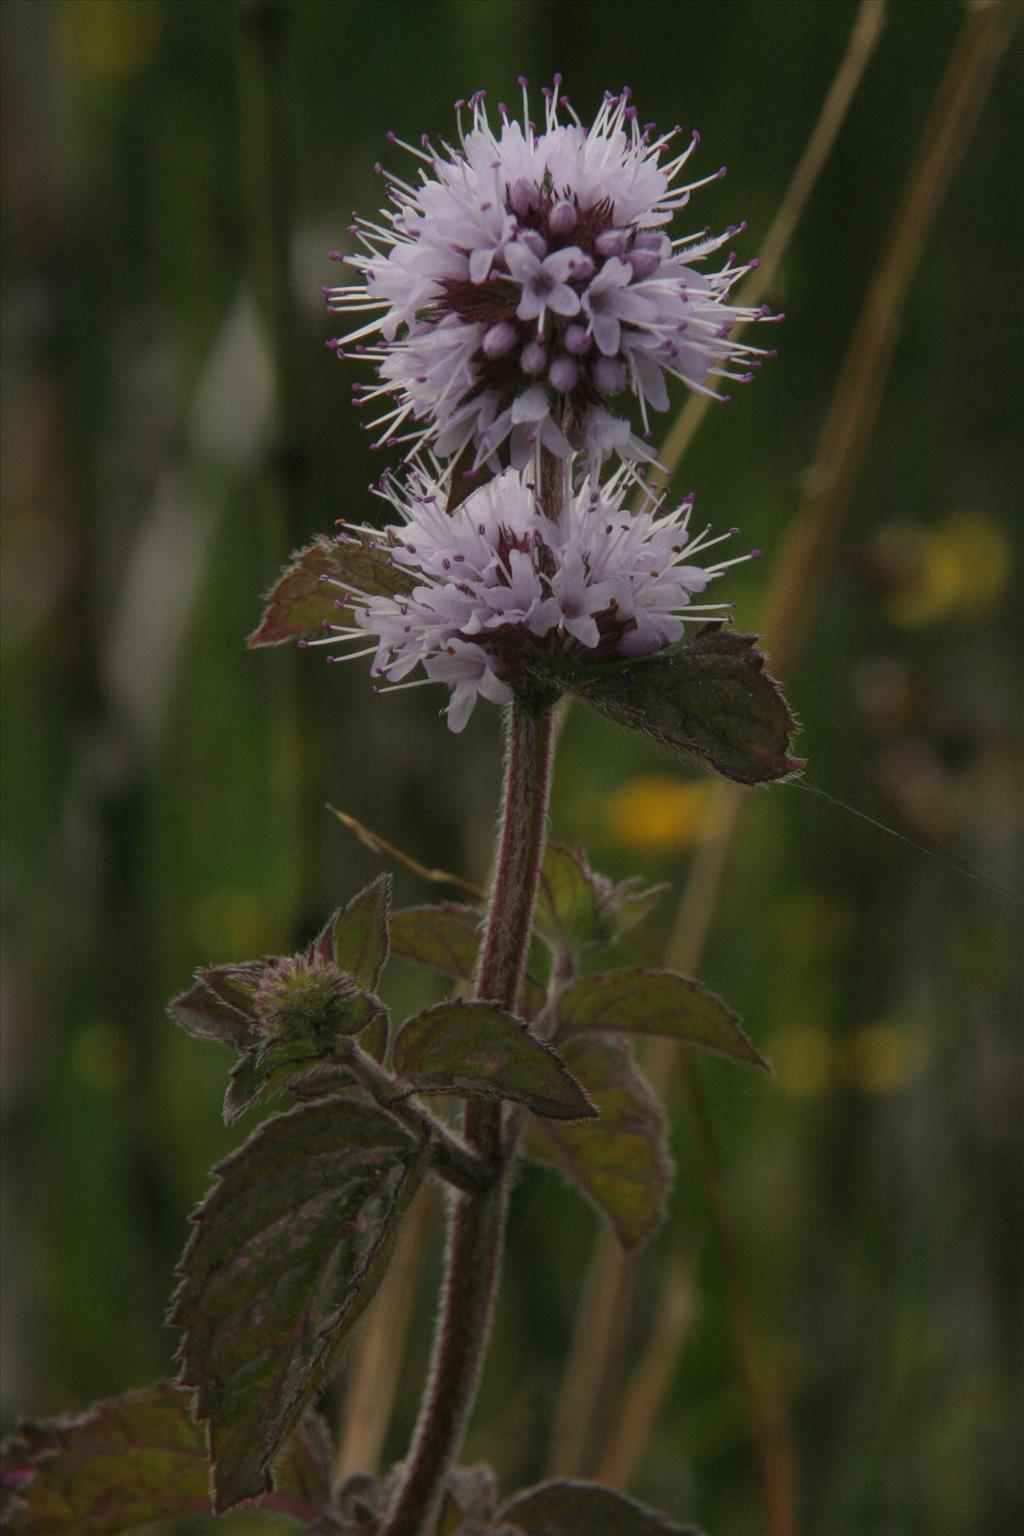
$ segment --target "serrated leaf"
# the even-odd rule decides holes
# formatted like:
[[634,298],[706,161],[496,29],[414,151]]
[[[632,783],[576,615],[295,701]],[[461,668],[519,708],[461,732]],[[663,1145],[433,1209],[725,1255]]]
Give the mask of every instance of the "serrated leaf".
[[557,1480],[515,1495],[497,1516],[522,1531],[524,1536],[701,1536],[693,1525],[684,1526],[620,1493],[593,1483]]
[[263,1494],[270,1485],[269,1467],[283,1441],[316,1390],[333,1353],[373,1295],[389,1258],[397,1222],[425,1170],[423,1150],[380,1109],[363,1103],[330,1101],[297,1108],[263,1123],[250,1139],[216,1168],[217,1182],[193,1217],[195,1227],[179,1268],[183,1277],[173,1300],[170,1321],[186,1331],[180,1350],[182,1385],[196,1387],[196,1416],[208,1421],[216,1510]]
[[392,952],[396,955],[447,975],[466,980],[473,978],[483,916],[479,909],[459,902],[444,902],[397,910],[392,915],[389,933]]
[[558,1000],[559,1031],[567,1035],[595,1032],[665,1036],[691,1046],[697,1046],[768,1069],[768,1065],[741,1029],[738,1019],[716,995],[694,980],[664,969],[627,968],[582,976],[565,987]]
[[[161,1521],[206,1513],[210,1511],[209,1472],[205,1434],[190,1414],[190,1394],[170,1382],[161,1383],[95,1404],[79,1416],[22,1426],[18,1435],[5,1444],[2,1454],[3,1522],[10,1536],[113,1536]],[[331,1485],[331,1447],[321,1416],[309,1413],[287,1443],[275,1466],[275,1492],[259,1500],[259,1508],[283,1512],[308,1523],[327,1506]]]
[[255,1037],[252,1001],[263,967],[255,963],[243,965],[228,965],[203,969],[198,972],[193,987],[168,1003],[168,1011],[187,1032],[199,1038],[218,1040],[239,1050],[247,1049],[253,1044]]
[[388,932],[392,882],[390,874],[381,874],[328,920],[314,947],[323,959],[332,960],[339,970],[352,974],[361,987],[371,991],[376,987],[389,954]]
[[529,665],[537,680],[578,696],[616,722],[638,730],[669,747],[696,756],[728,778],[750,785],[782,779],[799,771],[804,763],[788,754],[795,723],[779,684],[764,670],[765,656],[757,647],[757,638],[710,627],[689,643],[645,659],[582,665],[552,658],[530,659]]
[[563,1059],[598,1111],[598,1118],[584,1123],[546,1122],[532,1126],[527,1145],[531,1156],[556,1165],[574,1181],[610,1221],[623,1247],[632,1248],[644,1241],[660,1223],[672,1174],[664,1113],[637,1068],[627,1043],[593,1035],[584,1035],[565,1041]]
[[584,850],[551,843],[546,846],[542,865],[535,919],[536,929],[553,950],[577,954],[589,946],[614,943],[647,914],[667,888],[663,885],[645,890],[638,890],[639,880],[635,877],[617,884],[592,869]]
[[595,1111],[553,1048],[531,1034],[523,1022],[490,1002],[442,1002],[410,1018],[399,1031],[394,1044],[393,1065],[396,1072],[416,1092],[497,1096],[524,1104],[536,1115],[558,1119],[590,1118]]
[[[260,1039],[257,1048],[245,1051],[231,1071],[224,1103],[224,1119],[228,1125],[268,1093],[289,1086],[297,1078],[308,1078],[321,1064],[330,1062],[334,1048],[331,1039],[300,1039],[271,1036]],[[379,1046],[381,1028],[386,1049],[387,1012],[382,1003],[372,994],[359,991],[348,998],[331,1019],[335,1036],[354,1035],[364,1030],[375,1030],[375,1036],[371,1043]]]
[[[396,955],[444,974],[469,982],[474,976],[483,915],[479,909],[463,903],[445,902],[402,909],[391,914],[389,932],[391,951]],[[522,995],[528,1016],[533,1017],[544,1005],[546,994],[542,984],[529,975],[524,978]]]
[[557,946],[576,950],[593,938],[599,921],[596,888],[585,854],[558,843],[549,843],[544,850],[534,922],[539,933]]
[[249,649],[312,637],[323,632],[324,623],[338,621],[337,600],[344,601],[346,588],[372,596],[389,596],[411,592],[416,580],[393,562],[387,545],[366,535],[330,539],[322,537],[295,553],[269,594],[261,622],[248,641]]

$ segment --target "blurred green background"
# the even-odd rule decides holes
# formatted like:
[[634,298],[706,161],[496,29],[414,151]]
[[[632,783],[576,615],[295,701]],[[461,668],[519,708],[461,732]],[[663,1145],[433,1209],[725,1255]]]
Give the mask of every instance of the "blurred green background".
[[[287,549],[372,505],[364,487],[379,469],[347,403],[356,370],[332,356],[319,290],[353,209],[377,207],[385,133],[448,132],[453,100],[481,86],[512,99],[520,71],[538,85],[559,68],[584,119],[607,87],[631,84],[643,119],[701,127],[699,174],[727,162],[730,176],[700,192],[694,224],[750,222],[742,253],[756,252],[815,119],[854,20],[848,0],[576,0],[287,0],[278,18],[221,0],[7,0],[3,12],[4,935],[4,1421],[68,1409],[169,1372],[174,1339],[160,1322],[191,1209],[212,1162],[241,1137],[219,1124],[227,1056],[177,1032],[162,1010],[198,964],[284,951],[381,867],[321,807],[330,799],[423,861],[485,879],[499,775],[499,713],[485,704],[459,739],[446,732],[432,691],[376,700],[365,672],[243,647]],[[776,1067],[770,1080],[712,1060],[704,1074],[749,1285],[758,1345],[786,1386],[806,1536],[1001,1536],[1020,1526],[1021,1208],[1020,906],[985,882],[1020,887],[1021,225],[1018,37],[940,212],[907,306],[880,420],[808,646],[788,681],[811,784],[884,824],[888,833],[798,786],[757,792],[743,824],[702,968]],[[675,480],[714,522],[767,551],[732,583],[741,627],[753,627],[847,341],[964,8],[957,0],[893,0],[882,39],[770,297],[789,317],[757,385],[708,417]],[[681,1242],[696,1274],[696,1313],[633,1490],[721,1536],[759,1529],[754,1462],[731,1348],[725,1287],[684,1096],[672,1102],[678,1178],[669,1227],[644,1253],[620,1374],[646,1345],[666,1254]],[[506,1489],[541,1476],[596,1218],[554,1175],[526,1170],[515,1197],[500,1315],[466,1459],[493,1458]],[[555,784],[552,835],[586,844],[598,869],[681,885],[704,825],[708,782],[576,708],[565,730]],[[436,1209],[387,1454],[405,1447],[430,1337],[441,1223]],[[418,978],[393,966],[395,1004],[424,1000]],[[266,275],[284,251],[292,295],[275,297]],[[430,890],[398,869],[399,900],[430,900]],[[650,926],[655,948],[667,933],[675,896]]]

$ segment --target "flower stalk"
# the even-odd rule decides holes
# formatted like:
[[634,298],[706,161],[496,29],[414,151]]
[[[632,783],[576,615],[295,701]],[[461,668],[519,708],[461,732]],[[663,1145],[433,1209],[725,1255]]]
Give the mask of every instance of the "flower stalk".
[[[452,1202],[444,1289],[431,1370],[403,1477],[381,1536],[424,1536],[433,1529],[443,1497],[445,1479],[460,1449],[477,1389],[490,1331],[502,1256],[508,1197],[508,1153],[502,1149],[502,1107],[499,1101],[468,1101],[464,1119],[464,1140],[482,1161],[498,1166],[493,1182],[480,1194],[458,1194]],[[475,996],[514,1010],[522,981],[543,852],[552,762],[553,708],[517,697],[507,709],[505,775],[496,864],[474,991]]]

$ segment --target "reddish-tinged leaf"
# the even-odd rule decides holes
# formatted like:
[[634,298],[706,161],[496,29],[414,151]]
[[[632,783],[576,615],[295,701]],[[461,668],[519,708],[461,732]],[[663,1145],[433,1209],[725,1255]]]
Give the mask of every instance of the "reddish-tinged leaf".
[[173,1000],[167,1009],[186,1031],[199,1038],[218,1040],[239,1050],[247,1049],[254,1041],[253,996],[263,968],[259,963],[230,965],[201,969],[192,988]]
[[[395,955],[461,980],[471,981],[475,972],[483,915],[479,909],[462,903],[446,902],[403,909],[392,913],[389,932],[391,950]],[[546,995],[544,986],[532,976],[526,976],[523,985],[523,998],[527,1016],[533,1018],[544,1005]]]
[[610,1221],[624,1247],[633,1248],[645,1240],[660,1223],[671,1178],[664,1113],[637,1069],[627,1043],[599,1036],[583,1035],[565,1042],[562,1056],[598,1111],[598,1119],[580,1123],[549,1121],[532,1126],[527,1146],[531,1156],[556,1165],[574,1181]]
[[766,1068],[767,1064],[740,1028],[738,1019],[719,998],[696,981],[665,969],[625,968],[608,972],[588,974],[569,984],[558,998],[559,1032],[567,1035],[593,1032],[663,1036]]
[[398,1032],[393,1049],[393,1065],[397,1074],[417,1092],[496,1096],[524,1104],[536,1115],[558,1119],[578,1119],[595,1114],[580,1086],[566,1070],[559,1054],[531,1033],[523,1022],[490,1002],[451,1001],[439,1004],[409,1019]]
[[392,914],[389,936],[393,953],[421,965],[461,979],[471,979],[474,972],[483,916],[479,909],[458,902],[444,902],[398,910]]
[[292,560],[269,593],[261,622],[248,641],[250,649],[322,635],[325,624],[339,621],[338,600],[344,601],[347,590],[355,590],[371,596],[390,596],[411,591],[415,583],[411,576],[393,563],[388,546],[365,535],[329,539],[321,537],[292,556]]
[[392,882],[390,874],[381,874],[330,919],[318,939],[315,946],[322,958],[333,961],[339,970],[353,975],[360,986],[372,991],[376,986],[389,954],[388,932]]
[[195,1228],[180,1265],[182,1280],[173,1301],[170,1321],[183,1329],[181,1384],[197,1388],[196,1412],[208,1425],[216,1508],[221,1511],[269,1490],[271,1462],[318,1387],[333,1353],[371,1298],[390,1257],[396,1223],[424,1173],[423,1150],[381,1110],[362,1103],[336,1100],[300,1107],[264,1122],[247,1142],[215,1169],[218,1180],[194,1216]]
[[[115,1536],[161,1521],[206,1513],[210,1510],[209,1473],[205,1433],[191,1418],[189,1393],[171,1383],[165,1382],[95,1404],[80,1416],[23,1426],[2,1450],[3,1525],[11,1536]],[[331,1448],[321,1416],[309,1412],[286,1445],[274,1467],[275,1491],[259,1501],[259,1508],[287,1513],[308,1524],[325,1508],[331,1493]]]

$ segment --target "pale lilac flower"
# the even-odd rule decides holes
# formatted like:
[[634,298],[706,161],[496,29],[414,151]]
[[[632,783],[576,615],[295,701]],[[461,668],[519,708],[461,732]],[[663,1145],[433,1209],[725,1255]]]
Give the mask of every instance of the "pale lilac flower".
[[[748,380],[766,352],[731,338],[737,324],[773,318],[766,310],[732,305],[731,288],[755,263],[737,266],[732,255],[717,273],[697,268],[743,227],[710,238],[706,229],[671,239],[665,228],[695,189],[723,173],[686,184],[679,179],[699,140],[695,133],[677,153],[672,146],[680,129],[659,136],[652,124],[640,129],[629,91],[607,96],[590,127],[583,126],[555,81],[539,133],[531,122],[524,83],[522,124],[499,105],[497,125],[489,120],[482,91],[470,100],[468,125],[459,104],[458,144],[401,145],[421,162],[410,181],[385,171],[391,202],[377,219],[358,218],[353,228],[363,252],[341,257],[358,271],[359,281],[325,290],[330,309],[357,318],[354,327],[332,342],[342,356],[350,349],[376,365],[379,383],[357,389],[363,404],[381,400],[384,409],[366,425],[384,442],[428,446],[444,459],[470,448],[473,464],[524,466],[538,443],[561,458],[582,451],[595,467],[612,452],[624,458],[651,458],[649,413],[667,408],[666,374],[719,399],[718,379]],[[609,407],[629,394],[637,401],[644,439]]]
[[[448,512],[450,478],[435,464],[417,463],[405,481],[385,475],[379,491],[399,520],[383,530],[350,527],[347,532],[377,541],[417,582],[407,596],[371,597],[338,583],[337,608],[351,614],[351,621],[328,624],[324,638],[307,643],[332,647],[334,661],[373,654],[372,674],[392,687],[444,683],[453,691],[445,712],[452,731],[462,730],[479,695],[499,704],[509,701],[525,665],[542,666],[544,656],[600,662],[652,654],[682,639],[686,623],[725,617],[729,605],[693,603],[709,584],[749,554],[704,564],[705,553],[731,535],[691,534],[692,496],[672,511],[654,496],[632,466],[623,465],[603,486],[591,475],[574,491],[568,477],[561,513],[553,521],[540,510],[534,490],[533,469],[502,471]],[[625,503],[638,492],[644,506],[634,513]],[[421,666],[425,676],[405,682]]]

